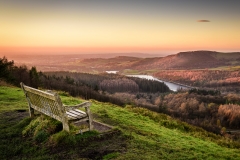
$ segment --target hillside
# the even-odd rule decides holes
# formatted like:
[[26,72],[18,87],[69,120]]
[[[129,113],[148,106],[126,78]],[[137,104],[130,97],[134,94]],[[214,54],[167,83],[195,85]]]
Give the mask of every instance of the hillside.
[[72,64],[77,66],[80,67],[92,70],[102,71],[113,70],[122,70],[126,69],[127,66],[131,66],[132,64],[141,60],[143,58],[131,57],[123,56],[119,56],[117,57],[105,59],[103,58],[95,58],[79,60],[74,62],[72,62],[65,64],[65,66],[72,65]]
[[168,56],[167,57],[157,58],[151,58],[141,59],[141,60],[134,63],[134,65],[130,65],[132,66],[127,68],[130,68],[140,70],[144,70],[149,69],[147,70],[154,69],[198,69],[213,68],[222,66],[233,65],[240,65],[240,61],[236,59],[240,58],[240,53],[224,53],[208,51],[194,51],[192,52],[181,52],[177,54]]
[[[30,134],[23,137],[22,132],[29,128],[34,129],[31,122],[36,122],[38,118],[32,120],[28,118],[27,109],[27,104],[23,94],[20,88],[8,87],[0,86],[0,133],[1,139],[0,148],[0,154],[3,159],[94,159],[240,159],[240,150],[235,147],[240,146],[221,137],[205,131],[201,129],[173,119],[165,115],[152,112],[145,109],[135,107],[127,106],[123,108],[109,103],[102,103],[92,100],[91,110],[95,120],[106,123],[115,127],[112,132],[101,134],[94,132],[89,132],[82,135],[77,135],[67,134],[61,131],[49,134],[43,134],[47,130],[40,130],[35,135]],[[76,104],[80,99],[69,97],[65,92],[59,92],[64,104]],[[39,117],[42,126],[46,121],[51,124],[57,124],[49,119],[42,120]]]
[[109,70],[120,70],[120,71],[125,69],[140,70],[164,69],[197,69],[214,68],[224,66],[231,66],[240,65],[240,61],[239,60],[240,56],[240,52],[236,53],[225,53],[209,51],[193,51],[191,52],[181,52],[177,54],[164,57],[146,58],[123,57],[118,57],[107,59],[91,59],[79,61],[75,63],[81,66],[90,66],[96,70],[102,71]]
[[66,71],[89,72],[97,73],[100,72],[104,72],[110,70],[116,70],[122,72],[125,70],[155,70],[153,69],[170,70],[199,69],[214,68],[226,66],[240,66],[240,52],[226,53],[211,51],[193,51],[189,52],[182,52],[164,57],[142,57],[142,54],[129,54],[128,57],[126,53],[120,56],[111,57],[99,54],[100,55],[91,55],[87,56],[81,55],[54,55],[50,56],[46,55],[37,56],[24,56],[14,57],[17,59],[14,59],[17,65],[25,64],[29,67],[36,66],[38,70],[45,71]]

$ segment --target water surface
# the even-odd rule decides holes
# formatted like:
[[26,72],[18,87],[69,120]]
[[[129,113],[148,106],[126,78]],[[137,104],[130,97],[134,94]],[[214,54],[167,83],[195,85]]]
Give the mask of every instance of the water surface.
[[170,90],[175,91],[179,90],[180,89],[190,89],[190,87],[188,87],[181,85],[166,81],[161,80],[149,75],[125,75],[131,77],[136,77],[145,79],[159,81],[159,82],[163,82],[168,86]]

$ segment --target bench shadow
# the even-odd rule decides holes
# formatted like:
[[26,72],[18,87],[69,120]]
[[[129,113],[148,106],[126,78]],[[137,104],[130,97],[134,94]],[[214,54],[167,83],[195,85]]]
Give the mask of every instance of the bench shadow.
[[[95,130],[99,132],[100,133],[104,133],[112,131],[112,130],[114,127],[104,123],[96,121],[97,120],[93,120],[92,125],[93,123],[93,130]],[[82,126],[84,125],[85,126],[89,124],[86,122],[77,122],[73,124],[77,126]]]

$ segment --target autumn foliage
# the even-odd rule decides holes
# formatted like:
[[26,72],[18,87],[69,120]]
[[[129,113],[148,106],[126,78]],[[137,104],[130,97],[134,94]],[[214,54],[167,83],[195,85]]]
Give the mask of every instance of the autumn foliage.
[[223,126],[227,126],[231,128],[238,128],[239,130],[240,126],[240,106],[235,104],[227,104],[223,105],[220,105],[218,109],[218,115],[220,118],[221,122]]
[[203,70],[173,70],[169,71],[167,70],[156,73],[155,76],[161,79],[176,82],[184,84],[191,86],[203,88],[211,88],[220,90],[224,92],[231,91],[240,93],[240,71],[238,70],[210,70],[207,69]]
[[159,108],[160,112],[163,112],[187,122],[205,128],[205,129],[216,133],[220,133],[223,127],[227,128],[238,129],[240,128],[240,96],[236,94],[229,94],[224,96],[222,95],[203,95],[194,93],[190,92],[186,92],[172,93],[167,95],[158,100]]

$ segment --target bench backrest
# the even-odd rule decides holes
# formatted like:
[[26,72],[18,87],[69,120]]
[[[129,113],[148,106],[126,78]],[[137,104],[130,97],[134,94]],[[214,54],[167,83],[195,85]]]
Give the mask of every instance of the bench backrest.
[[22,83],[21,82],[21,86],[24,92],[28,102],[30,108],[32,108],[49,116],[60,121],[63,121],[65,110],[62,103],[60,98],[57,93],[52,93],[46,92],[33,88],[27,86]]

